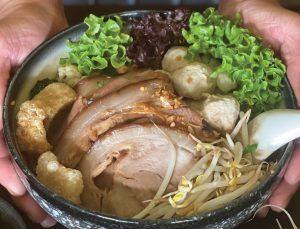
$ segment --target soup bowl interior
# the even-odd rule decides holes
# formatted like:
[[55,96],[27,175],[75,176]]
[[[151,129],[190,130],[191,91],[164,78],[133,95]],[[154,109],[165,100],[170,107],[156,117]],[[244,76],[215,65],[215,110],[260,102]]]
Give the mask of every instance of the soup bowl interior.
[[[39,182],[34,173],[29,168],[21,154],[18,146],[15,133],[16,127],[16,120],[15,118],[21,103],[28,99],[30,90],[38,79],[53,78],[57,73],[60,58],[66,56],[68,50],[66,46],[67,39],[77,40],[86,29],[86,26],[82,23],[63,31],[41,45],[30,54],[13,77],[10,83],[6,94],[3,113],[4,131],[5,139],[13,158],[15,167],[17,172],[29,193],[45,211],[60,223],[68,227],[77,228],[93,228],[101,226],[110,228],[114,227],[119,228],[152,228],[156,227],[173,228],[181,228],[185,227],[194,228],[216,228],[214,227],[229,228],[234,227],[249,218],[267,199],[280,180],[291,155],[293,151],[293,142],[289,143],[276,152],[269,160],[278,162],[275,172],[253,190],[219,209],[193,216],[163,220],[138,220],[118,217],[97,212],[75,205],[47,189],[43,184]],[[283,92],[283,107],[295,109],[295,97],[287,79],[285,77]],[[149,11],[136,11],[134,12],[124,12],[119,15],[126,21],[130,17],[140,17]]]

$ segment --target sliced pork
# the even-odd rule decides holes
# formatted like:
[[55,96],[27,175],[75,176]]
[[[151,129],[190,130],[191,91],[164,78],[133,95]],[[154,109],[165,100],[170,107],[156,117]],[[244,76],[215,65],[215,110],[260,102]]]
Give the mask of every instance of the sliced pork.
[[111,93],[131,84],[137,83],[142,81],[154,79],[168,79],[168,73],[161,70],[155,70],[136,69],[125,74],[117,77],[112,77],[105,75],[97,75],[85,78],[78,82],[76,86],[76,92],[83,97],[97,99]]
[[84,205],[92,209],[115,215],[127,217],[132,217],[140,211],[147,205],[141,202],[153,198],[163,180],[165,174],[171,157],[170,152],[170,143],[168,137],[175,146],[177,157],[175,167],[167,192],[175,190],[182,175],[197,161],[198,157],[196,153],[194,141],[189,137],[187,132],[185,132],[152,124],[143,125],[133,124],[129,124],[108,132],[95,142],[88,153],[83,157],[77,168],[82,172],[84,183],[84,191],[81,197]]
[[102,75],[98,75],[87,77],[81,80],[77,83],[75,87],[76,93],[80,96],[87,98],[91,98],[94,92],[94,91],[105,86],[106,84],[112,80],[112,77],[110,76],[104,75],[100,74]]
[[[118,111],[122,111],[122,108],[125,108],[132,104],[151,101],[160,99],[160,96],[155,94],[163,89],[172,88],[168,81],[161,79],[156,79],[130,85],[108,95],[100,99],[95,101],[88,107],[78,114],[74,118],[66,129],[54,148],[54,152],[58,155],[59,161],[66,166],[73,168],[77,165],[84,153],[90,148],[91,142],[88,136],[88,130],[92,125],[117,112]],[[169,101],[164,101],[162,105],[170,106],[171,100]]]

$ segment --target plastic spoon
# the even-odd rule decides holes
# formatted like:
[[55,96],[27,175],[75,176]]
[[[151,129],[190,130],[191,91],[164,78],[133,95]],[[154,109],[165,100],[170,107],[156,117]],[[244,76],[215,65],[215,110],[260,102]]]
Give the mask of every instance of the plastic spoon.
[[249,124],[249,140],[250,144],[258,144],[257,150],[252,154],[256,160],[260,161],[264,160],[282,146],[295,139],[300,137],[300,110],[282,109],[277,109],[268,111],[261,114],[254,118]]

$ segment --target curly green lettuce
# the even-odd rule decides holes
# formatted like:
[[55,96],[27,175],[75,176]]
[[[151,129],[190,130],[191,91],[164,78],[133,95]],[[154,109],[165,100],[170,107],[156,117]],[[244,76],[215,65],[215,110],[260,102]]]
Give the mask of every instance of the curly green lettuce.
[[89,27],[80,38],[78,41],[68,41],[67,46],[70,50],[68,54],[68,58],[62,58],[59,63],[62,65],[72,64],[77,66],[79,72],[83,75],[89,75],[95,71],[100,71],[110,66],[117,69],[127,64],[131,63],[131,61],[126,54],[126,47],[132,42],[132,38],[127,34],[123,33],[124,23],[118,15],[113,18],[106,19],[103,17],[98,17],[92,14],[83,21]]
[[272,50],[262,44],[262,39],[252,35],[249,30],[240,27],[241,18],[238,14],[233,22],[224,16],[219,14],[214,8],[209,8],[202,13],[194,12],[189,19],[189,28],[182,31],[183,36],[189,45],[187,59],[194,59],[199,55],[208,55],[221,61],[221,65],[215,69],[211,77],[217,78],[220,73],[227,73],[233,82],[239,86],[232,93],[240,103],[243,110],[252,109],[254,115],[273,108],[277,106],[281,100],[281,96],[282,80],[286,70],[285,66],[280,59],[276,58]]

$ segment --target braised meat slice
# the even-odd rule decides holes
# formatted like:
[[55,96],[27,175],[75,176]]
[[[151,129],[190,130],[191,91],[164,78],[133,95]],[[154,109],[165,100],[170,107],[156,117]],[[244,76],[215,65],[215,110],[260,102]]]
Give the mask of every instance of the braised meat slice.
[[175,191],[182,175],[186,173],[188,169],[192,167],[198,158],[195,148],[195,144],[188,135],[188,133],[178,130],[152,124],[129,124],[108,132],[95,142],[88,153],[84,155],[77,168],[82,172],[84,183],[84,190],[81,196],[83,205],[95,210],[124,217],[132,217],[140,211],[147,205],[141,202],[154,197],[163,179],[170,161],[170,147],[169,139],[175,145],[177,157],[175,167],[167,192]]
[[168,73],[161,70],[155,70],[137,69],[117,77],[112,77],[105,75],[97,75],[85,78],[78,82],[76,86],[76,90],[77,94],[87,98],[97,99],[102,97],[115,91],[119,90],[124,87],[129,85],[147,80],[156,79],[168,79]]
[[[68,167],[73,168],[77,165],[84,153],[88,151],[91,145],[91,141],[89,138],[89,128],[94,124],[106,119],[112,115],[136,103],[154,101],[160,101],[160,96],[155,95],[155,93],[163,89],[167,90],[171,90],[172,87],[168,81],[161,79],[156,79],[154,80],[144,81],[140,83],[130,85],[101,98],[91,103],[91,105],[84,109],[73,119],[60,138],[55,147],[54,151],[58,157],[61,163]],[[173,100],[165,101],[165,100],[160,104],[163,106],[171,106]],[[140,89],[145,88],[145,91]]]
[[81,158],[89,149],[92,143],[101,135],[110,129],[115,127],[121,124],[126,123],[140,119],[147,118],[150,122],[154,122],[158,124],[167,125],[171,127],[190,132],[203,141],[213,141],[218,137],[218,133],[213,130],[203,119],[200,114],[194,111],[183,103],[181,99],[173,93],[173,89],[170,83],[167,79],[152,79],[129,85],[98,99],[94,101],[75,116],[59,139],[54,150],[58,157],[60,162],[66,166],[73,168],[77,165]]

